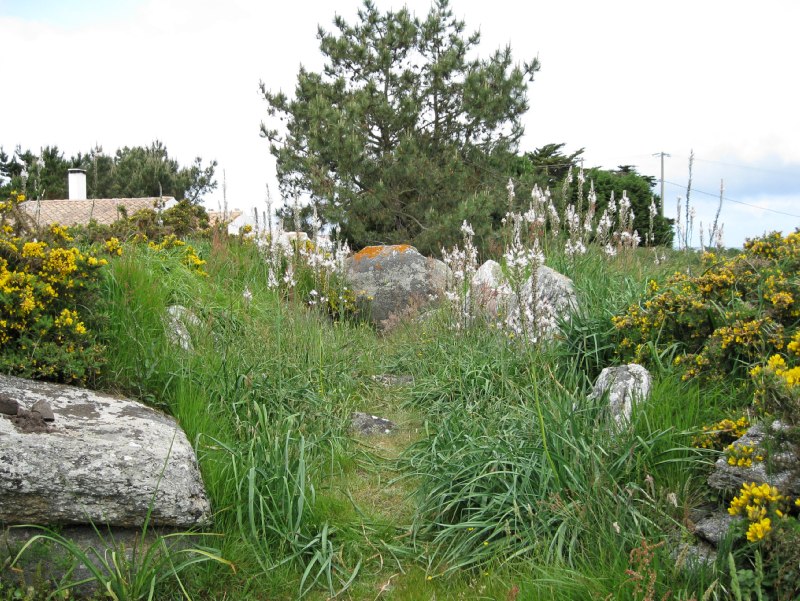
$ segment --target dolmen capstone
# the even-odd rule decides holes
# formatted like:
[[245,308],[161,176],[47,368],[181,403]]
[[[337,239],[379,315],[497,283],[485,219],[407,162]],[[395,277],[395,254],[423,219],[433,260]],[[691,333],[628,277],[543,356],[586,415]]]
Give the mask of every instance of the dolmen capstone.
[[0,522],[7,524],[69,525],[74,524],[135,528],[144,525],[150,510],[149,525],[186,529],[210,524],[211,510],[192,447],[175,419],[135,401],[79,388],[0,375],[0,396],[7,411],[0,415]]
[[368,320],[381,329],[389,329],[394,321],[409,317],[431,306],[442,298],[447,284],[448,268],[442,261],[424,257],[411,245],[391,245],[387,246],[369,246],[349,257],[346,264],[346,277],[349,285],[360,301],[366,301]]

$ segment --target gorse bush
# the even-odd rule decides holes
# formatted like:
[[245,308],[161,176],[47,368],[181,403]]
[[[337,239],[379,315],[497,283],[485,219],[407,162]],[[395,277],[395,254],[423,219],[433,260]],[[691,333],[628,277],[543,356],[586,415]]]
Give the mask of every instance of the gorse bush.
[[[800,557],[800,523],[797,516],[800,500],[783,494],[776,487],[769,484],[749,482],[744,484],[739,493],[730,503],[728,510],[729,515],[744,518],[735,522],[733,529],[737,536],[746,540],[740,562],[746,566],[736,572],[739,579],[745,575],[745,581],[752,574],[759,578],[758,588],[766,591],[766,598],[787,601],[797,599],[800,592],[800,578],[795,568]],[[762,590],[757,590],[759,596],[763,594]]]
[[774,234],[746,242],[744,252],[728,259],[709,253],[704,254],[704,272],[695,276],[677,272],[661,287],[653,280],[645,298],[614,319],[621,358],[647,362],[651,357],[652,345],[661,348],[677,344],[679,350],[674,362],[682,369],[685,379],[699,377],[717,381],[732,375],[745,378],[754,365],[763,364],[768,357],[780,355],[785,363],[773,372],[792,386],[792,370],[786,370],[786,360],[793,361],[789,347],[797,333],[800,322],[800,283],[796,276],[800,267],[800,233],[796,232],[784,237]]
[[4,351],[0,356],[0,371],[25,377],[38,378],[67,383],[86,383],[98,375],[103,362],[103,347],[87,326],[97,290],[100,270],[108,261],[69,245],[74,241],[65,228],[55,225],[38,232],[38,238],[31,237],[15,208],[24,197],[15,196],[0,204],[0,343]]

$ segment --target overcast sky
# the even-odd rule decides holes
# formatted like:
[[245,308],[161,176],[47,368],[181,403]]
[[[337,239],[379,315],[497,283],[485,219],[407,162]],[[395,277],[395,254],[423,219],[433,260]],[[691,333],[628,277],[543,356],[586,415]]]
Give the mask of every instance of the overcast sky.
[[[800,84],[798,79],[800,4],[797,0],[673,0],[669,2],[574,0],[570,1],[452,0],[453,11],[465,20],[468,30],[480,29],[482,56],[509,43],[517,61],[538,56],[543,67],[529,88],[530,108],[520,150],[527,151],[549,143],[565,142],[567,152],[585,148],[586,165],[609,168],[631,163],[646,175],[660,176],[658,152],[665,151],[666,215],[674,216],[677,196],[685,197],[690,150],[696,155],[692,197],[700,220],[709,223],[716,207],[721,178],[725,180],[725,200],[722,211],[727,245],[740,246],[744,238],[775,229],[789,232],[800,225]],[[68,156],[100,144],[109,154],[121,146],[146,145],[159,138],[183,165],[198,156],[219,161],[220,191],[206,201],[215,210],[221,198],[222,169],[226,171],[228,206],[263,209],[266,184],[277,194],[274,163],[258,130],[267,106],[258,89],[259,80],[291,94],[300,63],[313,70],[323,66],[316,36],[317,24],[329,27],[336,12],[354,21],[358,0],[274,2],[243,0],[0,0],[0,33],[4,90],[0,100],[0,144],[7,150],[57,145]],[[408,7],[420,17],[428,13],[430,0],[375,0],[380,9]]]

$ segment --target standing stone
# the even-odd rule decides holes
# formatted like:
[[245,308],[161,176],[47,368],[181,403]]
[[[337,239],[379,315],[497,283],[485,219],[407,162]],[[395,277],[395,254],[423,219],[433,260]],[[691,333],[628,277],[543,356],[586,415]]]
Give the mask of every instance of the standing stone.
[[[524,299],[533,299],[537,311],[542,317],[540,321],[538,334],[549,339],[557,331],[559,320],[568,319],[571,312],[578,307],[577,301],[572,280],[566,276],[546,266],[541,265],[537,270],[535,281],[533,277],[529,278],[523,285],[520,291]],[[517,300],[515,296],[512,300],[512,305]]]
[[137,402],[74,387],[38,382],[0,375],[0,392],[19,400],[22,409],[35,416],[29,409],[42,400],[51,406],[55,421],[50,427],[33,429],[22,427],[19,417],[0,418],[0,521],[9,524],[97,524],[137,528],[143,525],[151,508],[150,525],[186,528],[210,523],[210,508],[192,447],[174,419]]
[[448,268],[442,261],[424,257],[413,247],[408,245],[368,246],[346,260],[346,275],[349,285],[360,300],[368,303],[368,319],[375,325],[383,329],[391,327],[395,321],[412,316],[417,312],[429,307],[440,300],[446,288]]
[[622,366],[608,367],[602,370],[595,383],[590,398],[595,399],[608,395],[609,411],[618,427],[629,421],[633,403],[646,400],[649,396],[651,385],[651,376],[647,369],[638,364],[632,363]]

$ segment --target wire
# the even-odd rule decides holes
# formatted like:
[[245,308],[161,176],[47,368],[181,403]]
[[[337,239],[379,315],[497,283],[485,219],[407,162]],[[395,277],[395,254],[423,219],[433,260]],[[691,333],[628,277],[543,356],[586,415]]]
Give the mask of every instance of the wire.
[[[762,171],[762,172],[785,176],[790,175],[787,171],[782,171],[778,170],[739,164],[700,158],[696,157],[693,160],[700,162],[722,165],[732,167],[757,171]],[[680,155],[673,155],[679,158],[683,158],[688,159],[688,157],[678,156]]]
[[[800,215],[793,214],[748,203],[723,196],[723,200],[737,204],[748,206],[757,209],[800,219]],[[717,198],[721,195],[699,190],[693,187],[690,191]],[[685,185],[665,180],[664,180],[666,184],[685,189]]]

